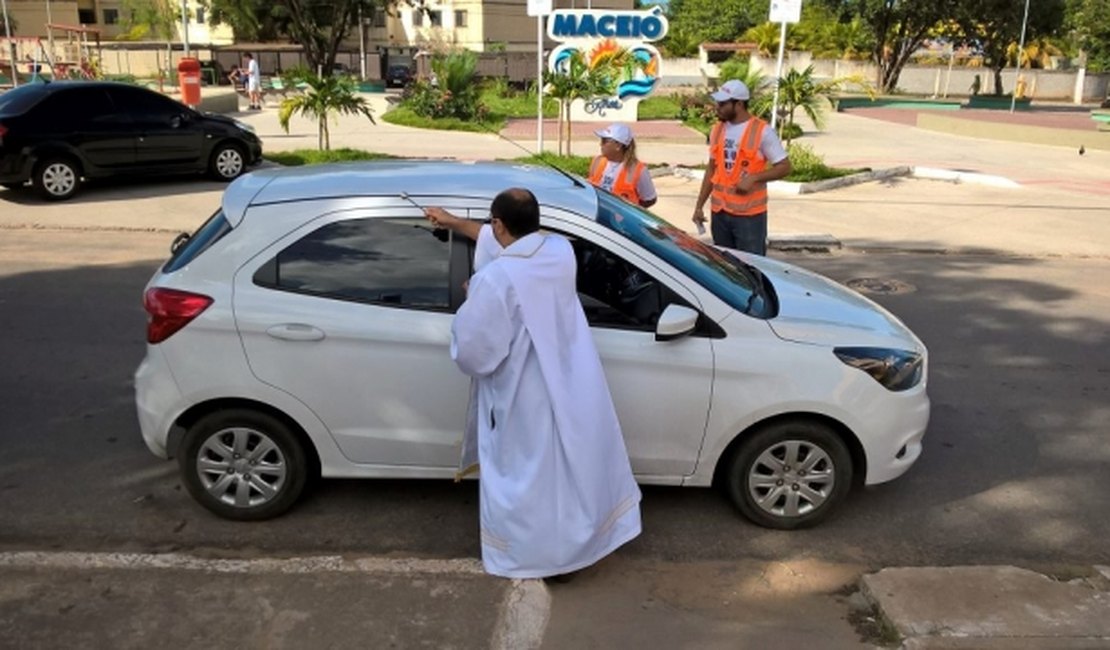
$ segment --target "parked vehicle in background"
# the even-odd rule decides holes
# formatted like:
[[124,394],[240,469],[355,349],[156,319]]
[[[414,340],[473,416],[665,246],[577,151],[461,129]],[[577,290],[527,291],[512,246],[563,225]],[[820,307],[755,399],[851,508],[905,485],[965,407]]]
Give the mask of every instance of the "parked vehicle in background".
[[406,65],[391,65],[388,69],[385,82],[387,86],[394,86],[403,87],[412,81],[414,75],[412,69]]
[[108,82],[55,82],[23,85],[0,95],[0,184],[14,190],[29,181],[40,196],[48,200],[65,200],[75,195],[83,179],[168,174],[206,173],[216,180],[232,181],[262,159],[262,144],[251,126],[230,117],[197,111],[159,93],[133,85]]

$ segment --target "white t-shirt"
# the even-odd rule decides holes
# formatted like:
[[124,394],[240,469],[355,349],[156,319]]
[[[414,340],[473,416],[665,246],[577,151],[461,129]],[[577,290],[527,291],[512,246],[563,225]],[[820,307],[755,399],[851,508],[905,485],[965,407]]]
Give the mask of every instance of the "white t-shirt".
[[257,88],[261,86],[261,77],[259,65],[256,60],[251,59],[248,64],[248,82],[250,86]]
[[[657,193],[650,175],[649,170],[645,168],[643,172],[639,177],[636,185],[637,193],[642,201],[649,201],[657,198]],[[605,160],[605,168],[601,180],[600,186],[607,191],[612,191],[614,185],[619,172],[624,173],[623,163],[617,163],[607,160]]]
[[503,249],[493,233],[492,227],[488,224],[483,224],[480,229],[476,243],[473,265],[474,272],[477,272],[488,263],[499,257]]
[[[724,128],[724,150],[725,170],[730,172],[736,158],[740,141],[749,122],[746,121],[738,124],[727,123]],[[775,131],[769,125],[763,129],[760,145],[760,154],[770,164],[777,164],[787,158],[787,153]]]

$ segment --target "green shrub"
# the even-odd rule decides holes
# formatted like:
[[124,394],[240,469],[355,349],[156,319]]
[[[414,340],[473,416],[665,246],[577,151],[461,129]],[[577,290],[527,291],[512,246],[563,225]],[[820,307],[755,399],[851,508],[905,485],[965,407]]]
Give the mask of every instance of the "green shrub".
[[803,129],[798,123],[788,123],[786,124],[781,124],[778,129],[778,134],[781,140],[786,141],[791,141],[803,135]]
[[788,154],[792,169],[791,174],[784,180],[794,182],[808,182],[841,177],[869,170],[852,168],[836,168],[826,165],[823,158],[806,145],[792,142],[788,147]]
[[651,96],[641,101],[638,107],[638,119],[643,120],[657,120],[680,119],[680,113],[683,97],[675,93],[668,96]]
[[329,163],[389,159],[397,158],[392,155],[346,148],[331,150],[315,150],[309,149],[270,153],[265,154],[265,158],[278,164],[288,166],[296,166]]
[[433,118],[419,115],[409,107],[402,105],[391,109],[380,118],[384,121],[396,125],[426,129],[475,132],[480,133],[497,133],[504,125],[504,121],[486,115],[484,121],[462,119],[451,117]]

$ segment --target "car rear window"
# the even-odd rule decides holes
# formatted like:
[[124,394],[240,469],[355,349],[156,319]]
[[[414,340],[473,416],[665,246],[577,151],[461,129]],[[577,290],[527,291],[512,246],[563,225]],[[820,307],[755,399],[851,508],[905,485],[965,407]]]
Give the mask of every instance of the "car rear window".
[[13,116],[23,114],[47,94],[40,84],[29,84],[0,93],[0,116]]
[[188,240],[177,248],[161,270],[165,273],[171,273],[185,266],[193,260],[233,229],[221,210],[212,215],[199,229],[190,236]]

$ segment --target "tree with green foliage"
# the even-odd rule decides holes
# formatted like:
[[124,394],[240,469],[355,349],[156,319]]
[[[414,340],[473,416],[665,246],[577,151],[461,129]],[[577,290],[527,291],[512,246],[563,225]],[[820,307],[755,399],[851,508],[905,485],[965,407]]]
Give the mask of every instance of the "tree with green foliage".
[[1068,0],[1066,26],[1073,36],[1079,49],[1086,55],[1087,68],[1092,72],[1110,72],[1110,0]]
[[[965,39],[977,42],[983,51],[985,64],[994,74],[994,95],[1003,95],[1002,71],[1006,68],[1017,64],[1017,47],[1021,36],[1025,4],[1011,0],[964,0],[956,17]],[[1048,36],[1057,32],[1064,23],[1064,0],[1038,0],[1030,3],[1026,32],[1026,44],[1030,43],[1043,36]]]
[[671,32],[681,34],[683,38],[691,40],[695,43],[694,51],[703,42],[732,42],[737,40],[746,30],[767,20],[770,4],[765,0],[671,0],[668,11]]
[[180,4],[172,0],[124,0],[122,7],[123,25],[127,31],[118,37],[122,40],[157,40],[166,42],[166,61],[165,68],[159,71],[159,83],[174,73],[172,61],[172,45],[177,35],[177,30],[180,23]]
[[312,73],[303,72],[290,78],[292,82],[306,85],[304,92],[282,100],[278,114],[279,124],[288,134],[290,120],[293,115],[300,114],[316,120],[318,127],[318,149],[323,150],[330,150],[329,118],[342,114],[363,115],[376,125],[371,109],[365,98],[358,95],[354,79],[332,75],[318,76]]
[[[955,17],[962,0],[822,0],[840,22],[848,22],[857,17],[867,27],[871,37],[871,57],[878,67],[876,85],[884,92],[893,92],[896,88],[901,71],[938,23]],[[1015,4],[1015,0],[999,0]]]
[[390,7],[394,0],[209,0],[212,10],[211,19],[212,23],[223,22],[231,26],[237,38],[245,40],[272,40],[277,37],[283,37],[302,46],[307,63],[312,70],[331,71],[334,65],[340,46],[358,25],[359,16],[371,16],[376,9]]

